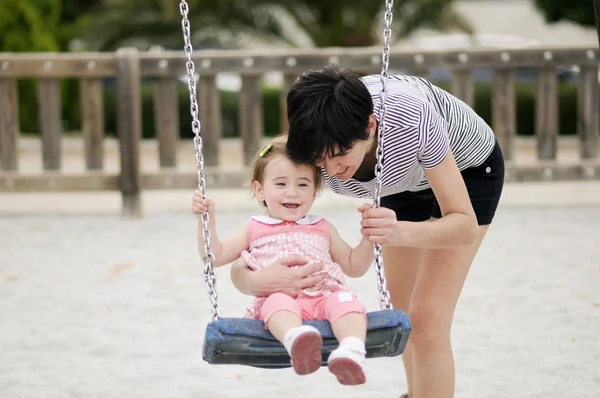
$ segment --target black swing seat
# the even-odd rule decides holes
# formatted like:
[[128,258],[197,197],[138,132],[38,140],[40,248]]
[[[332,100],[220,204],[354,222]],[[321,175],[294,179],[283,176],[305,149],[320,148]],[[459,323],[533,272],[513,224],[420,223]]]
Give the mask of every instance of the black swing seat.
[[[210,364],[233,365],[242,365],[259,368],[274,369],[287,368],[291,366],[289,355],[283,347],[264,326],[262,321],[240,318],[222,318],[207,325],[203,350],[203,359]],[[411,324],[408,316],[404,311],[396,309],[371,312],[367,314],[368,323],[366,345],[367,351],[366,358],[391,357],[401,355],[406,345],[411,329]],[[316,327],[323,337],[323,347],[322,366],[326,365],[327,357],[338,345],[328,321],[305,321],[304,324]]]

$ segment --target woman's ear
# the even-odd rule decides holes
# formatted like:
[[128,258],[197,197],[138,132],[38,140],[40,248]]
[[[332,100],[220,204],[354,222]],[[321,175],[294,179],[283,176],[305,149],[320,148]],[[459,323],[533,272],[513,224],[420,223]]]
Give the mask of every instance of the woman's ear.
[[377,120],[374,114],[371,114],[369,118],[368,131],[370,135],[372,135],[376,133],[377,129]]

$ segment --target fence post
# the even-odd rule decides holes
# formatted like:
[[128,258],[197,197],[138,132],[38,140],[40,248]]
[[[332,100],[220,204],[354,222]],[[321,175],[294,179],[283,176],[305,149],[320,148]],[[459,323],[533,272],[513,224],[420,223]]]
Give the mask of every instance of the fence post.
[[594,0],[594,11],[595,23],[599,42],[600,45],[600,0]]
[[123,48],[116,51],[116,81],[117,129],[120,145],[120,155],[121,165],[120,186],[123,202],[122,215],[126,217],[142,217],[141,195],[140,147],[142,124],[140,84],[140,62],[138,56],[138,51],[134,48]]
[[61,152],[63,128],[61,114],[61,98],[60,79],[56,78],[44,78],[39,80],[38,85],[38,104],[39,124],[42,140],[42,148],[43,170],[60,170],[62,162],[61,156]]
[[240,93],[240,128],[243,146],[244,165],[249,165],[256,153],[260,149],[264,131],[263,120],[263,104],[260,87],[260,75],[249,75],[242,75],[242,87]]
[[511,69],[505,68],[499,68],[494,71],[492,87],[492,126],[502,150],[506,161],[514,161],[513,153],[514,149],[514,145],[513,141],[516,134],[516,103],[514,83],[514,76]]
[[0,79],[0,170],[15,171],[18,169],[18,158],[19,154],[18,147],[18,143],[20,134],[19,113],[18,88],[16,80]]
[[198,88],[199,116],[202,121],[202,130],[201,135],[203,142],[203,152],[205,166],[219,166],[220,150],[220,144],[222,137],[222,130],[221,113],[220,96],[216,81],[217,75],[212,75],[200,74],[197,86]]

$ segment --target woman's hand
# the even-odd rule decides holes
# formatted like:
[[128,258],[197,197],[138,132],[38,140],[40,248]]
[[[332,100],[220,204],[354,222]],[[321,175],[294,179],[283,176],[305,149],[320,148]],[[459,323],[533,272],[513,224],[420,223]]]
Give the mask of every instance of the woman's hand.
[[361,214],[361,232],[364,237],[374,244],[382,244],[395,246],[400,245],[400,233],[398,230],[398,222],[394,211],[385,207],[373,208],[373,204],[364,204],[358,209]]
[[280,259],[261,270],[256,271],[250,270],[241,259],[234,263],[232,269],[232,279],[235,286],[243,293],[258,297],[263,296],[267,296],[273,293],[278,292],[285,293],[291,297],[295,297],[303,290],[313,288],[325,278],[325,273],[319,273],[322,269],[322,264],[307,264],[307,260],[299,256],[291,256],[286,258]]

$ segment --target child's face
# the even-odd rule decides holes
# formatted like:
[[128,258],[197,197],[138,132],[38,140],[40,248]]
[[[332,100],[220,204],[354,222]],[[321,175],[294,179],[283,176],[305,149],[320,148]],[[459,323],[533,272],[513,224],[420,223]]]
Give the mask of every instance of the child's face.
[[265,201],[270,215],[275,218],[290,221],[295,221],[300,219],[306,215],[310,210],[316,196],[315,187],[315,179],[314,170],[311,166],[296,165],[284,156],[278,155],[270,159],[264,170],[263,183],[256,181],[253,182],[253,189],[256,197],[260,202]]

